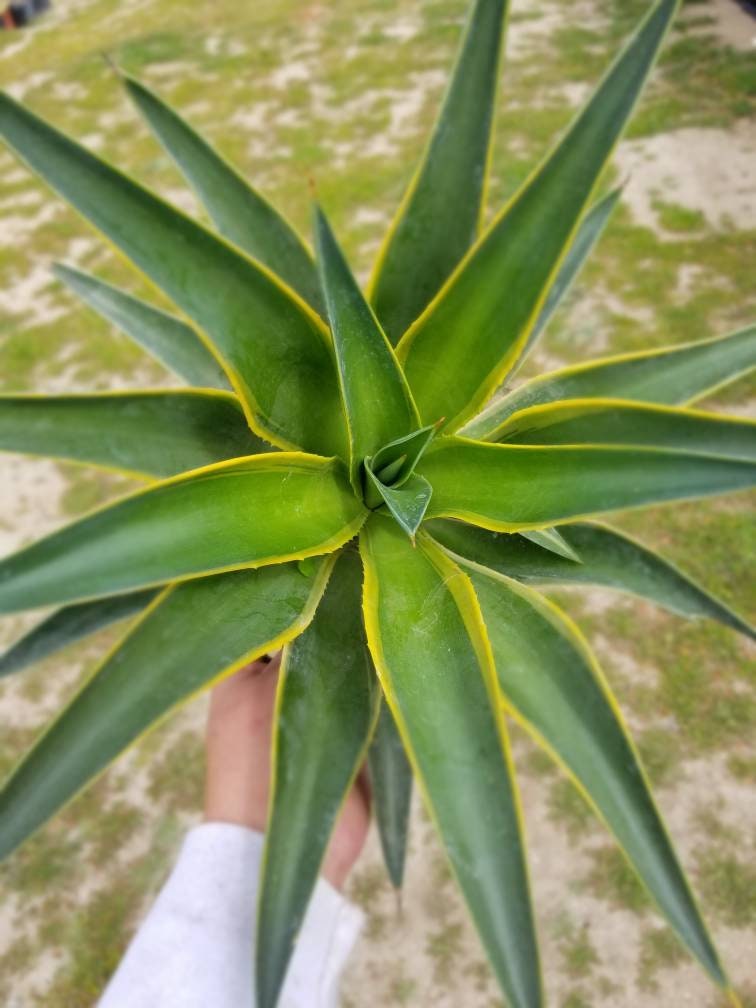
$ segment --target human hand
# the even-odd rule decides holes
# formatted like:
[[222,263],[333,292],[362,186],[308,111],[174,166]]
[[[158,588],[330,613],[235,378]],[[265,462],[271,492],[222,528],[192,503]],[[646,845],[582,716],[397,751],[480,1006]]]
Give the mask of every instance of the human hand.
[[[263,832],[267,824],[274,703],[280,665],[280,653],[269,662],[255,661],[220,683],[212,690],[206,737],[207,766],[205,794],[205,821],[230,822]],[[341,889],[365,842],[370,818],[369,786],[362,772],[343,804],[321,871],[324,877],[337,889]]]

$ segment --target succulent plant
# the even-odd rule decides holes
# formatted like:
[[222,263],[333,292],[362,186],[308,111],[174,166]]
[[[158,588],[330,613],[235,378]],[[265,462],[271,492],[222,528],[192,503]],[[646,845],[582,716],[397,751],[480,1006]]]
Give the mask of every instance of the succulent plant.
[[738,490],[756,483],[755,424],[691,409],[688,405],[756,364],[756,326],[704,342],[591,361],[512,385],[512,379],[599,236],[621,193],[615,189],[591,204],[677,7],[677,0],[658,0],[563,136],[489,225],[481,222],[507,2],[475,0],[436,126],[377,259],[367,295],[362,294],[321,210],[314,210],[315,257],[280,214],[154,93],[124,74],[125,89],[206,207],[216,230],[183,214],[4,95],[0,99],[0,134],[8,145],[176,304],[173,316],[70,266],[57,266],[59,280],[194,388],[57,396],[4,395],[0,400],[0,448],[127,471],[147,481],[141,488],[0,561],[0,613],[60,606],[0,658],[0,674],[8,675],[107,624],[138,614],[119,643],[11,774],[0,794],[0,854],[7,855],[170,709],[256,657],[283,646],[274,747],[274,781],[260,899],[256,975],[258,1008],[273,1008],[336,815],[361,766],[368,758],[387,869],[396,887],[402,885],[411,781],[417,779],[502,991],[511,1006],[533,1008],[543,1001],[519,800],[506,727],[512,717],[566,770],[604,821],[678,937],[718,984],[735,999],[654,801],[643,769],[606,680],[576,626],[532,586],[600,585],[639,595],[684,616],[712,618],[753,638],[752,627],[671,564],[611,527],[584,519],[619,509]]

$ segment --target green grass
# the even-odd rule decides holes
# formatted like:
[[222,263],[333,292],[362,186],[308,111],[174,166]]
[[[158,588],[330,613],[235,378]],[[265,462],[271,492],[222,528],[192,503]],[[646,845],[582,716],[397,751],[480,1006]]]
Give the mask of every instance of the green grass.
[[638,878],[618,848],[606,846],[598,849],[593,852],[591,869],[580,885],[597,898],[606,900],[609,904],[640,914],[644,913],[650,908],[650,900]]
[[699,211],[689,209],[683,206],[657,199],[652,204],[657,213],[660,226],[666,230],[676,232],[694,232],[702,230],[706,223],[704,215]]
[[593,1008],[593,1002],[587,999],[582,992],[571,991],[561,1003],[562,1008]]
[[733,927],[753,927],[756,923],[756,865],[752,856],[738,857],[732,854],[721,852],[717,847],[706,851],[699,855],[697,869],[699,884],[707,903],[722,922]]
[[600,964],[600,959],[590,935],[588,925],[577,927],[568,920],[563,920],[557,928],[558,944],[564,972],[572,980],[586,979],[592,974],[596,966]]
[[593,812],[581,794],[569,779],[560,779],[550,786],[548,800],[549,818],[560,828],[564,830],[573,843],[581,839],[595,827],[596,821]]
[[659,979],[658,974],[663,970],[672,968],[685,961],[687,954],[672,931],[666,928],[650,928],[642,933],[640,953],[638,968],[638,984],[641,990],[656,993],[659,989]]
[[425,950],[433,965],[433,976],[436,983],[441,985],[448,984],[457,966],[463,950],[463,926],[457,921],[441,923],[431,930],[426,940]]

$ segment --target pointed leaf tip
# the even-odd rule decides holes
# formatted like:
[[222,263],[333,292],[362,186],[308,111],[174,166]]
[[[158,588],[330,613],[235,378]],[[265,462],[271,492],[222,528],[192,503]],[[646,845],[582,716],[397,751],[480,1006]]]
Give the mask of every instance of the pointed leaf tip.
[[564,136],[497,216],[430,303],[405,332],[397,349],[422,417],[427,420],[446,413],[448,430],[457,430],[479,411],[520,357],[535,323],[547,292],[559,270],[588,203],[635,104],[665,36],[677,0],[662,0],[644,19]]
[[433,492],[430,484],[423,477],[413,474],[403,482],[401,486],[386,486],[376,476],[367,464],[365,470],[368,480],[388,508],[396,521],[413,540],[427,510]]
[[355,491],[359,489],[360,467],[365,458],[373,455],[384,445],[417,429],[419,422],[413,399],[393,350],[372,311],[363,296],[325,215],[316,203],[313,212],[318,268],[332,334],[342,401],[350,441],[350,474]]

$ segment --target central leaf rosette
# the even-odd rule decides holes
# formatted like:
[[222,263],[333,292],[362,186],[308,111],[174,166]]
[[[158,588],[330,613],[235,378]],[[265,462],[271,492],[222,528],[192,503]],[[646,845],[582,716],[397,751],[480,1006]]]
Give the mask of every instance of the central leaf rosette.
[[432,495],[432,487],[425,478],[415,473],[415,467],[432,440],[436,431],[436,426],[427,426],[387,444],[373,456],[364,459],[361,476],[364,505],[373,511],[385,506],[403,529],[413,538],[423,519]]

